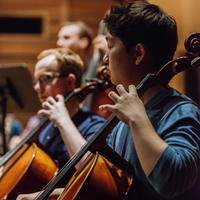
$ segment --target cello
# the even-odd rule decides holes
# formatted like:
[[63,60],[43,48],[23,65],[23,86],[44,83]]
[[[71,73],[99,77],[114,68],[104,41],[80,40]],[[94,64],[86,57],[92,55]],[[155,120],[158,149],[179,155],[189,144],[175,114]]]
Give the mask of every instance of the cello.
[[[15,199],[18,194],[23,193],[28,193],[35,192],[42,189],[51,179],[57,173],[58,169],[57,165],[52,161],[50,157],[46,154],[39,148],[38,148],[36,144],[38,136],[40,132],[49,122],[48,118],[44,117],[39,126],[29,133],[25,139],[15,148],[9,152],[4,156],[0,162],[1,169],[0,178],[0,189],[1,187],[0,195],[0,199]],[[102,87],[106,83],[100,80],[97,82],[88,83],[85,87],[76,89],[70,94],[66,97],[65,102],[66,102],[73,97],[73,95],[78,93],[81,94],[80,102],[81,100],[82,102],[83,94],[92,90],[93,92],[97,87],[99,91],[101,85]],[[41,155],[42,152],[45,155]]]
[[[65,165],[54,179],[36,199],[41,200],[47,199],[49,195],[56,187],[58,183],[64,176],[65,179],[70,172],[84,155],[89,151],[93,153],[88,161],[82,169],[78,170],[69,182],[68,182],[64,191],[58,199],[62,200],[71,199],[94,199],[94,197],[91,193],[92,190],[96,194],[97,191],[101,191],[104,195],[104,191],[108,193],[104,196],[99,198],[101,199],[123,199],[126,195],[129,189],[131,182],[134,181],[134,176],[130,173],[132,172],[132,168],[128,162],[124,160],[107,146],[105,141],[107,136],[111,129],[115,126],[118,121],[116,116],[112,115],[102,128],[100,128],[87,144],[85,144],[81,151],[77,154],[68,162]],[[171,61],[164,66],[156,73],[149,73],[136,88],[140,97],[145,90],[152,86],[154,83],[158,81],[162,84],[168,84],[172,77],[178,73],[188,69],[198,67],[200,64],[200,34],[196,33],[191,35],[185,43],[185,47],[188,52],[188,55]],[[107,179],[111,174],[111,179],[108,180],[108,183],[114,183],[113,188],[117,191],[111,198],[109,189],[104,187],[102,192],[102,184],[108,185],[104,181],[96,183],[96,180],[103,179]],[[121,187],[117,188],[119,182],[123,182],[118,179],[122,177],[127,187],[126,189],[122,189],[122,195],[120,192]],[[126,175],[124,179],[122,173]],[[95,195],[95,200],[99,197]],[[106,174],[106,176],[102,176],[102,174]],[[105,173],[100,173],[104,170]],[[103,157],[99,156],[100,153]],[[108,171],[109,175],[105,172]],[[90,186],[91,188],[85,187]],[[107,171],[104,166],[106,166]]]

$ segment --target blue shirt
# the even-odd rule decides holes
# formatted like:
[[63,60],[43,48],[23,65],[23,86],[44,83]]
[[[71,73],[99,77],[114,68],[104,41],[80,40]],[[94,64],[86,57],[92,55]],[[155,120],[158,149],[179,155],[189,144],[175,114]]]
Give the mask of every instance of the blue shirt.
[[[62,168],[64,165],[69,159],[70,158],[66,148],[59,131],[58,128],[54,127],[53,123],[50,123],[41,133],[39,137],[39,139],[40,143],[44,146],[53,158],[53,159],[57,160],[59,164],[59,168]],[[103,118],[91,112],[85,107],[81,108],[72,119],[75,125],[83,137],[88,141],[95,132],[102,126],[105,121]]]
[[157,199],[190,200],[188,199],[195,200],[200,199],[200,111],[197,105],[187,97],[170,88],[169,90],[163,91],[152,98],[145,106],[147,114],[157,133],[169,145],[161,155],[152,171],[148,177],[144,174],[135,150],[130,127],[122,122],[119,122],[117,126],[114,129],[109,139],[109,143],[113,149],[117,152],[124,158],[132,164],[133,168],[133,174],[134,176],[132,185],[127,199],[135,199],[139,200],[148,199]]

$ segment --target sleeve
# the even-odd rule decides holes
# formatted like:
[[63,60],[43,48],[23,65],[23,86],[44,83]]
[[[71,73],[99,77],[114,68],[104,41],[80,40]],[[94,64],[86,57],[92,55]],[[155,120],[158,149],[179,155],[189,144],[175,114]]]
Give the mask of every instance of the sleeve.
[[99,116],[95,115],[91,117],[86,120],[82,125],[82,126],[79,127],[79,130],[83,137],[88,141],[90,140],[90,139],[93,135],[95,133],[100,129],[105,122],[105,119]]
[[171,198],[183,194],[187,190],[193,187],[200,175],[199,173],[200,159],[200,111],[195,105],[191,104],[185,104],[174,110],[172,109],[161,121],[160,127],[162,127],[162,134],[160,135],[169,145],[161,155],[156,164],[154,168],[148,177],[147,176],[148,180],[155,190],[162,196],[166,198]]

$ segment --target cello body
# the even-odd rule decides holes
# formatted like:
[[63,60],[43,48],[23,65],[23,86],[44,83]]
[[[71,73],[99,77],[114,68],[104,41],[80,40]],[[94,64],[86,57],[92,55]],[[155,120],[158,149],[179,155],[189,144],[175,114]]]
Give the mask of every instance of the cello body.
[[34,143],[29,146],[25,144],[5,165],[0,168],[0,199],[14,200],[19,194],[36,192],[40,190],[54,177],[58,170],[58,168],[52,159]]
[[99,200],[119,200],[123,199],[127,193],[132,182],[132,176],[127,173],[123,171],[98,153],[95,155],[90,155],[91,157],[88,162],[84,165],[84,169],[78,170],[71,179],[66,186],[63,192],[58,199],[61,200],[94,200],[92,199]]

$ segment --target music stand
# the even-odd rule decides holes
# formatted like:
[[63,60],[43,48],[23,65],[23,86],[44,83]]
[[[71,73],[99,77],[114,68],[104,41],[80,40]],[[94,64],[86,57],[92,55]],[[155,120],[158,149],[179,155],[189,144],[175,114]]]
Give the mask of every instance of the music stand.
[[6,139],[5,128],[5,124],[6,114],[9,113],[24,112],[29,113],[33,113],[37,112],[40,108],[40,104],[35,91],[34,90],[32,84],[32,77],[30,73],[30,72],[25,64],[1,64],[0,67],[0,112],[2,113],[1,126],[2,135],[3,141],[3,153],[4,155],[7,151]]

